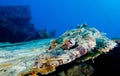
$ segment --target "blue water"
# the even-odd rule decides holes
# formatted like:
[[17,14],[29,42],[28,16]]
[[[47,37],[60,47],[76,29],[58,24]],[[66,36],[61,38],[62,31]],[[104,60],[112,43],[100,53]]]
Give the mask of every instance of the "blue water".
[[90,27],[94,27],[98,29],[102,32],[103,32],[107,33],[107,37],[111,38],[116,37],[120,37],[120,29],[119,31],[120,26],[119,21],[120,23],[120,0],[0,0],[0,5],[30,5],[31,8],[32,20],[31,22],[35,24],[37,29],[46,29],[49,31],[53,30],[54,29],[57,31],[56,36],[57,37],[67,30],[74,28],[78,25],[77,24],[87,23]]

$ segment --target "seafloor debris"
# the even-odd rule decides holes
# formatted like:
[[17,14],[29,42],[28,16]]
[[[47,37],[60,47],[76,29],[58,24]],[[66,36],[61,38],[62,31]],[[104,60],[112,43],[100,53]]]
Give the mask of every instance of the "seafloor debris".
[[[85,27],[81,27],[79,28],[70,30],[66,32],[62,35],[56,39],[50,40],[52,39],[50,39],[42,41],[38,41],[31,43],[28,42],[28,43],[21,45],[19,45],[15,47],[15,45],[11,47],[1,48],[0,50],[4,50],[9,51],[9,49],[12,49],[13,53],[17,50],[12,48],[19,48],[21,47],[23,49],[17,49],[19,51],[18,56],[13,55],[12,59],[9,59],[1,63],[0,64],[2,68],[3,69],[7,70],[7,73],[11,72],[11,70],[18,70],[16,71],[14,71],[14,75],[20,74],[21,75],[29,74],[31,75],[35,75],[38,73],[44,74],[48,74],[55,71],[58,66],[65,64],[67,64],[77,59],[81,62],[83,62],[89,59],[93,59],[102,53],[110,52],[108,51],[112,49],[116,46],[116,44],[115,42],[111,40],[106,37],[96,29],[94,28]],[[6,61],[6,64],[12,64],[9,66],[2,66]],[[18,72],[19,65],[20,66],[22,66],[20,65],[24,65]],[[24,52],[21,54],[21,50],[24,50]],[[20,63],[21,61],[22,63],[18,65],[17,63]],[[18,67],[15,69],[14,65],[15,66]],[[50,45],[47,44],[50,42]],[[42,45],[38,45],[38,43],[40,44]],[[16,62],[16,64],[14,63],[12,62]],[[2,73],[3,75],[6,73]],[[31,50],[32,48],[32,51],[28,51]],[[26,55],[24,54],[27,53]],[[27,51],[26,49],[27,47]],[[9,71],[8,69],[9,67]],[[50,41],[51,40],[51,43]],[[38,47],[35,47],[36,46]],[[13,68],[14,66],[14,69]]]

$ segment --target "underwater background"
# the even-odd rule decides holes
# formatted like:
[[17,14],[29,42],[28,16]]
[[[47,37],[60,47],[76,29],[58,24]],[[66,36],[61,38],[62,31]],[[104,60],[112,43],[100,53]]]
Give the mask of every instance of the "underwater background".
[[31,22],[34,23],[36,28],[39,29],[46,29],[49,31],[54,30],[52,29],[56,30],[56,37],[60,36],[61,34],[67,30],[74,28],[79,24],[83,23],[87,23],[90,27],[94,27],[98,29],[102,32],[103,32],[107,33],[107,37],[112,38],[116,37],[120,37],[119,35],[120,31],[119,32],[120,24],[119,26],[120,18],[119,12],[120,14],[120,1],[118,0],[0,0],[0,5],[3,6],[8,5],[12,6],[17,5],[29,5],[30,7],[32,19]]
[[[118,43],[117,47],[116,47],[108,53],[103,53],[99,56],[93,60],[91,59],[82,63],[80,63],[76,60],[66,65],[61,66],[57,68],[57,71],[44,76],[88,76],[119,76],[120,60],[120,30],[120,24],[119,26],[120,18],[120,1],[118,0],[0,0],[0,55],[1,53],[0,58],[1,58],[0,63],[0,75],[2,75],[6,76],[5,72],[12,72],[11,71],[11,69],[7,71],[5,67],[5,70],[1,70],[1,65],[5,58],[9,60],[9,56],[11,59],[15,57],[15,60],[11,60],[14,65],[13,66],[17,64],[17,57],[19,61],[20,57],[24,56],[26,59],[25,58],[25,64],[28,63],[28,64],[35,61],[35,56],[37,56],[42,53],[46,51],[46,46],[48,49],[48,45],[50,41],[51,37],[52,38],[59,38],[62,34],[68,30],[69,30],[73,29],[82,24],[84,25],[84,24],[91,28],[92,27],[93,27],[99,30],[100,32],[105,33],[107,37]],[[21,64],[20,63],[21,69],[23,64]],[[39,76],[43,76],[44,75],[38,74]],[[17,43],[15,44],[9,44],[11,43]],[[27,57],[29,61],[26,61]],[[47,38],[50,38],[50,39],[46,40]],[[38,39],[44,39],[42,40],[38,41],[40,40]],[[23,43],[18,43],[18,42],[22,42]],[[30,75],[26,75],[24,76],[28,76]],[[107,41],[107,39],[104,40]],[[34,40],[36,41],[31,41]],[[99,39],[98,42],[99,44]],[[4,53],[5,55],[2,54]],[[11,73],[9,74],[12,75]],[[18,75],[13,75],[16,76]]]

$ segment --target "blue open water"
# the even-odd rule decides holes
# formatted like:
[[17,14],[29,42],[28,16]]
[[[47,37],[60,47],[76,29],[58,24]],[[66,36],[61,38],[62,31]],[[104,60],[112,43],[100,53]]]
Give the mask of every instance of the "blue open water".
[[87,23],[90,27],[94,27],[98,29],[102,32],[103,32],[107,33],[107,37],[111,38],[116,37],[120,37],[120,29],[119,31],[120,26],[119,22],[120,22],[120,5],[120,0],[0,0],[0,5],[30,5],[31,9],[32,19],[31,23],[32,22],[37,26],[34,26],[38,29],[46,29],[49,31],[54,30],[52,29],[56,30],[56,37],[60,36],[61,34],[67,30],[74,28],[78,25],[77,24]]

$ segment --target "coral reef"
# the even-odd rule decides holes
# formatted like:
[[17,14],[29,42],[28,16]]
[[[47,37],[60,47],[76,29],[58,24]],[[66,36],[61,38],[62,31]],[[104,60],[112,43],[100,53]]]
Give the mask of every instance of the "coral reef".
[[[5,50],[3,56],[1,56],[2,61],[0,64],[1,70],[6,70],[6,72],[1,72],[1,75],[6,75],[11,73],[9,72],[14,72],[13,76],[14,75],[36,75],[39,73],[44,75],[46,74],[50,74],[57,70],[56,69],[56,68],[63,65],[66,65],[76,60],[79,62],[82,62],[87,61],[87,60],[96,58],[98,56],[103,53],[106,53],[113,49],[117,44],[113,41],[109,39],[101,33],[96,29],[87,27],[87,25],[84,25],[84,27],[81,26],[81,27],[67,31],[62,35],[59,37],[55,39],[39,40],[34,41],[15,44],[4,44],[0,43],[4,46],[1,46],[0,50],[2,51]],[[88,72],[86,68],[84,69],[86,70],[79,71],[85,74],[83,75],[87,75],[87,74],[90,70]],[[71,74],[71,76],[74,75],[70,72],[72,71],[70,69],[66,74],[66,75]],[[9,56],[9,58],[5,57],[8,56]],[[79,68],[77,67],[72,67],[75,68]],[[87,66],[86,64],[85,68]],[[75,74],[78,75],[80,74]],[[88,66],[87,68],[89,68]],[[82,67],[81,69],[83,69]],[[10,51],[11,50],[13,51]],[[63,75],[63,72],[62,73]]]
[[55,35],[55,31],[51,32],[51,35],[49,33],[45,30],[39,30],[35,29],[34,25],[35,26],[32,22],[31,24],[31,18],[30,7],[28,6],[24,6],[20,5],[22,6],[0,6],[0,42],[9,42],[14,43],[18,42],[27,41],[39,39],[49,38],[53,36],[50,36],[52,35],[54,36]]

